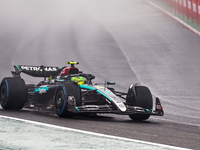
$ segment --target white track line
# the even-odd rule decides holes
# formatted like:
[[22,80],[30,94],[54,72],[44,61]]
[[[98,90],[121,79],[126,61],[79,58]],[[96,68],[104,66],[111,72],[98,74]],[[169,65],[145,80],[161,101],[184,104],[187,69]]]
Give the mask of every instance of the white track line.
[[156,146],[158,146],[166,148],[170,148],[176,150],[190,150],[190,149],[178,147],[168,145],[160,144],[155,143],[151,142],[142,141],[133,139],[126,138],[114,136],[103,134],[92,132],[81,130],[65,127],[58,126],[45,123],[37,122],[29,120],[28,120],[17,118],[5,116],[0,115],[1,118],[3,118],[19,121],[28,123],[38,125],[54,128],[59,129],[70,131],[72,131],[86,134],[98,136],[103,137],[115,139],[122,140],[130,142],[134,142],[138,143],[151,145]]
[[173,15],[167,11],[157,5],[150,1],[146,0],[148,3],[152,5],[166,14],[172,18],[180,23],[193,32],[199,36],[200,36],[200,32],[186,23],[177,17]]

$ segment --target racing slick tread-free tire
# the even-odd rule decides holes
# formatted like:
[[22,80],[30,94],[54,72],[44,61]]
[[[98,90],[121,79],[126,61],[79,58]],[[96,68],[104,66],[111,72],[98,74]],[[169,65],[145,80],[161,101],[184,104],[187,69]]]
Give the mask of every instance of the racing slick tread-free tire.
[[74,97],[76,102],[76,106],[80,106],[81,104],[81,95],[80,90],[77,85],[78,84],[74,83],[68,82],[70,83],[61,84],[57,87],[55,97],[55,110],[57,115],[61,117],[73,117],[75,113],[68,111],[68,100],[69,96],[73,96]]
[[2,80],[0,87],[0,100],[2,108],[7,109],[14,109],[18,110],[22,109],[27,101],[27,88],[25,83],[23,79],[14,77],[7,77]]
[[[133,87],[130,89],[129,89],[128,93],[134,93],[137,95],[133,98],[133,105],[141,107],[147,109],[152,110],[153,103],[152,96],[150,91],[147,87],[143,86],[136,86],[135,88],[135,92],[133,90],[134,87]],[[150,116],[150,114],[132,114],[128,116],[133,120],[140,121],[148,119]],[[130,103],[130,98],[129,101]]]

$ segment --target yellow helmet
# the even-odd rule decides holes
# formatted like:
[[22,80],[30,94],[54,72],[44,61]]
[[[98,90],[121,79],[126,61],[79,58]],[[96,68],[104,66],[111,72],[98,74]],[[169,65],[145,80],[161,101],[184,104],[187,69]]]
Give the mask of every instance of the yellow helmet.
[[75,82],[80,85],[81,85],[85,84],[85,80],[84,77],[79,76],[77,77],[73,77],[72,76],[71,81]]

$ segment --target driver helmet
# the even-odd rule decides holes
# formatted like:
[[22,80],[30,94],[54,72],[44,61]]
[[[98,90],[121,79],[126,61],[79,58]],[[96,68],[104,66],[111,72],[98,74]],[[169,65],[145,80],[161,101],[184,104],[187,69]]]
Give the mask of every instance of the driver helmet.
[[76,77],[72,77],[71,80],[71,81],[75,82],[79,85],[81,85],[85,84],[85,80],[84,77],[80,76]]

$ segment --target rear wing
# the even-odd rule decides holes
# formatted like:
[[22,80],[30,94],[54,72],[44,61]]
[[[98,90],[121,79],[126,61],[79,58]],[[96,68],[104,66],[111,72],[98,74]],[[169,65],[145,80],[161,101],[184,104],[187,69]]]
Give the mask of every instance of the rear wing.
[[65,67],[60,67],[44,66],[36,66],[20,65],[14,65],[14,67],[15,71],[12,71],[12,75],[15,77],[20,77],[20,73],[22,72],[28,75],[35,77],[47,77],[59,75],[62,70]]

